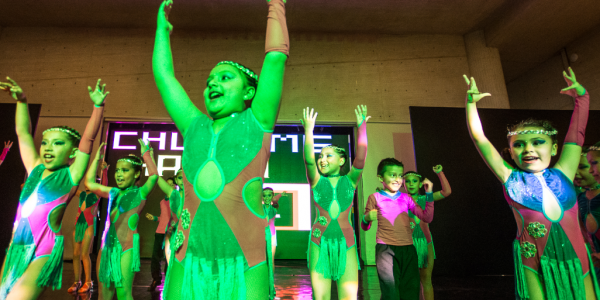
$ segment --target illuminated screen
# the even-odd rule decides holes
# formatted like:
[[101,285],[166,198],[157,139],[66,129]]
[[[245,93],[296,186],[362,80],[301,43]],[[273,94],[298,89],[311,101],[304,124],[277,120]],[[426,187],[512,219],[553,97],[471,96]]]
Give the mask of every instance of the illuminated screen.
[[[272,136],[271,155],[264,176],[264,186],[273,188],[276,195],[287,191],[288,196],[280,198],[278,212],[275,223],[277,230],[281,231],[277,237],[285,239],[286,232],[297,231],[306,231],[306,239],[314,217],[314,208],[311,204],[310,187],[307,181],[303,155],[304,140],[303,127],[295,125],[277,125]],[[163,178],[170,177],[181,167],[181,157],[183,150],[183,140],[173,123],[123,123],[115,122],[109,124],[107,136],[107,144],[106,161],[112,167],[109,171],[109,186],[115,186],[114,170],[117,160],[130,154],[140,155],[139,138],[150,141],[154,151],[158,172]],[[353,147],[353,127],[339,127],[317,126],[314,133],[315,141],[315,153],[317,157],[324,146],[334,144],[346,149],[351,157]],[[143,247],[142,252],[145,257],[151,255],[152,239],[157,224],[140,217],[138,229],[142,238]],[[141,216],[147,214],[160,215],[160,201],[165,196],[157,186],[150,195]],[[302,249],[296,249],[303,254],[306,250],[306,240],[302,237]],[[145,165],[140,184],[145,182],[148,174]],[[346,163],[343,173],[347,172],[350,163]],[[278,259],[282,255],[287,258],[296,256],[288,256],[284,254],[277,255]]]

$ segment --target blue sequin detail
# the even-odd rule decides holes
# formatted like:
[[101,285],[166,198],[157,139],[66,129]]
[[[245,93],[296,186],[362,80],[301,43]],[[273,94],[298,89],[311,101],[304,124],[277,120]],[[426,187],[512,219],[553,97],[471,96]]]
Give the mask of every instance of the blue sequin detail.
[[[509,178],[504,184],[506,193],[514,201],[520,204],[536,211],[543,212],[543,187],[534,174],[515,169],[511,174]],[[576,196],[575,189],[571,181],[558,169],[546,169],[543,174],[546,183],[557,199],[564,211],[566,211],[573,207],[577,201]]]

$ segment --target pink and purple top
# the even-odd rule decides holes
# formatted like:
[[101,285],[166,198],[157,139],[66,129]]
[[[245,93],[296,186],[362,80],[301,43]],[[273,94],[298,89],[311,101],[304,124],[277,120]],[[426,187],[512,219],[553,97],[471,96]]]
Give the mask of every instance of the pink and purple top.
[[[405,193],[399,192],[393,195],[389,195],[384,191],[380,191],[369,196],[365,210],[365,215],[369,213],[372,209],[377,209],[377,218],[378,224],[376,236],[376,243],[398,246],[413,245],[413,239],[412,237],[413,229],[410,224],[409,211],[419,218],[424,222],[428,223],[433,220],[434,212],[434,206],[432,193],[427,193],[427,200],[424,210],[412,200],[411,196]],[[363,220],[360,225],[365,231],[370,229],[372,222],[366,222],[363,216]]]

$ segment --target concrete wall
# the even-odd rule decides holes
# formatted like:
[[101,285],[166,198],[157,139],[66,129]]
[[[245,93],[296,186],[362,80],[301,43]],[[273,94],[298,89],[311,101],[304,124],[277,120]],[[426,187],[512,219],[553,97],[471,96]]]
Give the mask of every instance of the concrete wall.
[[[355,117],[353,110],[357,104],[368,104],[372,124],[369,128],[369,153],[359,197],[361,202],[358,212],[362,215],[366,199],[379,184],[375,172],[377,164],[382,158],[399,155],[398,134],[410,134],[399,139],[411,142],[408,106],[430,106],[463,107],[466,88],[461,75],[470,73],[463,36],[450,35],[357,35],[291,34],[291,56],[288,62],[280,121],[298,121],[303,108],[309,106],[319,110],[319,123],[351,123]],[[150,72],[154,30],[140,29],[10,28],[2,29],[0,36],[0,76],[10,76],[19,82],[27,94],[30,102],[43,104],[39,129],[65,123],[82,131],[93,108],[85,87],[93,86],[98,78],[102,78],[111,94],[107,98],[105,116],[113,120],[139,119],[151,121],[168,118]],[[192,100],[205,112],[202,95],[207,75],[213,66],[221,60],[239,61],[258,72],[262,64],[265,35],[250,33],[216,33],[175,30],[172,37],[176,73]],[[368,264],[374,264],[374,229],[365,236],[362,256]],[[65,234],[68,238],[74,222],[71,216],[76,208],[71,204],[65,217]],[[66,243],[65,258],[70,258],[71,252],[70,240]],[[10,97],[2,96],[0,102],[11,102]]]
[[[571,98],[559,93],[561,89],[567,86],[561,75],[566,62],[560,52],[553,57],[507,84],[511,108],[520,109],[573,109],[573,102]],[[582,37],[569,44],[565,49],[567,56],[577,53],[578,59],[574,62],[567,62],[573,69],[576,74],[577,80],[590,92],[590,109],[600,110],[600,101],[594,101],[595,95],[600,95],[600,51],[600,25]]]

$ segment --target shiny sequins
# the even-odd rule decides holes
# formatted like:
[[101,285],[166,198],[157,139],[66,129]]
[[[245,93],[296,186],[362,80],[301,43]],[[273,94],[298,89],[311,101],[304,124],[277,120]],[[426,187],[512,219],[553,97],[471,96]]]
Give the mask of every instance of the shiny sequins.
[[321,216],[317,219],[319,223],[319,224],[323,226],[326,226],[328,222],[327,221],[326,217],[322,216]]
[[321,230],[319,228],[315,228],[313,231],[313,235],[315,238],[319,238],[321,235]]
[[176,251],[182,246],[185,239],[183,232],[178,230],[175,236],[175,240],[173,245],[173,249],[172,250]]
[[416,225],[414,222],[410,222],[410,228],[413,229],[417,226]]
[[529,235],[536,239],[539,238],[544,237],[545,235],[548,231],[545,227],[545,225],[538,222],[530,222],[527,228]]
[[187,230],[188,228],[189,230],[190,222],[190,213],[188,209],[184,209],[181,215],[181,220],[183,229]]
[[526,258],[531,258],[535,256],[537,252],[536,246],[533,244],[529,242],[526,241],[521,244],[521,254]]

